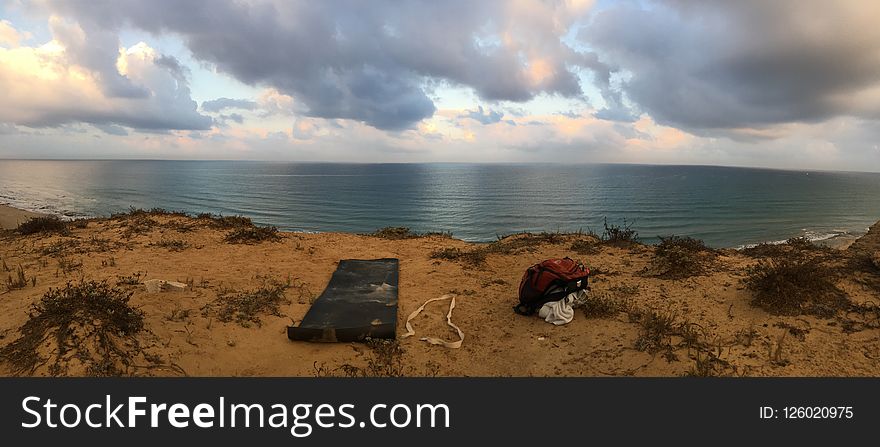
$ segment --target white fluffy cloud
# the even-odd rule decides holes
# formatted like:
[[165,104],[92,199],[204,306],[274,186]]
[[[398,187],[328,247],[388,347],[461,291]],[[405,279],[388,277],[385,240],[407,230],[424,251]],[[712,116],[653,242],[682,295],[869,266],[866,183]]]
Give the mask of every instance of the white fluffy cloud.
[[211,118],[198,114],[185,77],[172,57],[159,55],[144,42],[127,49],[109,46],[100,47],[105,51],[98,55],[88,55],[83,53],[98,52],[97,47],[91,47],[92,38],[80,27],[57,18],[50,20],[54,39],[38,47],[22,46],[0,46],[0,85],[5,89],[5,98],[0,104],[0,121],[30,127],[56,126],[73,123],[87,123],[97,125],[116,125],[148,130],[191,129],[206,129],[211,127]]

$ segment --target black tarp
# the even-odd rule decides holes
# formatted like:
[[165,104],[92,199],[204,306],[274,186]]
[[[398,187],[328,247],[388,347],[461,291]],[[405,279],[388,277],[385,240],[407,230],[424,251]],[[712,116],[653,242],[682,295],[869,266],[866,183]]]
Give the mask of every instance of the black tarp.
[[360,341],[367,337],[376,338],[395,338],[396,332],[398,297],[398,259],[386,258],[371,260],[341,260],[328,285],[308,311],[299,326],[288,328],[288,337],[292,340],[323,342],[337,342]]

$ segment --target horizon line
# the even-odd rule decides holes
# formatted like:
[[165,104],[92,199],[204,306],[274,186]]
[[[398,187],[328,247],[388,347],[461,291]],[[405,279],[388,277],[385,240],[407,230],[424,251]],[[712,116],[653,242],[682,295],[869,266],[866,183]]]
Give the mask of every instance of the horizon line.
[[138,161],[161,162],[231,162],[264,163],[313,164],[341,164],[364,165],[399,165],[436,164],[483,165],[613,165],[640,166],[691,167],[706,167],[765,170],[795,172],[815,172],[838,173],[871,174],[880,174],[880,170],[870,171],[806,168],[787,168],[760,166],[714,164],[660,163],[614,162],[562,162],[544,161],[540,162],[518,161],[429,161],[407,162],[374,162],[352,161],[309,161],[258,159],[177,159],[155,158],[6,158],[0,157],[0,161]]

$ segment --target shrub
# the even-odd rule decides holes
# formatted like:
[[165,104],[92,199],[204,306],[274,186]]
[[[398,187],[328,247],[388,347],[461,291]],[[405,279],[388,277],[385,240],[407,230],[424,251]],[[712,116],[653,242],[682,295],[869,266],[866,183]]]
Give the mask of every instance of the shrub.
[[374,237],[394,240],[415,238],[420,236],[406,227],[385,227],[375,231],[372,235]]
[[276,227],[272,226],[268,226],[266,227],[244,227],[236,229],[226,235],[225,240],[227,243],[238,244],[255,244],[268,241],[271,242],[276,242],[281,240],[281,238]]
[[578,307],[581,308],[584,314],[588,318],[604,318],[614,316],[625,308],[621,303],[609,296],[595,293],[587,293],[584,301],[578,303]]
[[11,364],[15,374],[33,374],[37,368],[52,360],[40,356],[39,349],[45,349],[46,343],[51,341],[55,348],[51,355],[55,360],[49,367],[49,373],[53,375],[65,374],[68,363],[74,360],[84,366],[86,374],[99,376],[118,375],[128,372],[133,365],[132,354],[140,351],[135,336],[144,329],[144,313],[128,304],[132,293],[109,286],[106,282],[87,281],[75,284],[69,282],[63,289],[51,289],[36,303],[32,305],[30,318],[20,329],[20,337],[0,350],[0,356]]
[[702,240],[686,237],[680,237],[674,235],[667,237],[660,237],[661,242],[655,248],[653,263],[654,270],[661,276],[673,279],[679,279],[699,275],[705,273],[706,267],[716,256],[716,252],[704,244]]
[[181,240],[164,239],[154,244],[159,247],[168,249],[169,251],[173,251],[177,252],[185,250],[189,247],[189,243],[185,241]]
[[823,249],[816,245],[811,241],[803,237],[789,238],[785,243],[763,243],[750,247],[742,249],[741,252],[749,256],[756,258],[767,257],[771,258],[792,257],[799,257],[811,252],[816,252]]
[[207,221],[215,228],[224,229],[251,227],[254,225],[251,219],[243,216],[230,216],[214,215],[210,213],[202,213],[197,215],[197,219]]
[[849,301],[844,293],[832,282],[833,272],[819,263],[806,259],[794,259],[781,258],[768,261],[762,261],[747,270],[747,276],[743,281],[753,295],[752,304],[762,308],[773,314],[786,315],[812,314],[823,317],[831,317],[839,310],[849,306]]
[[67,223],[63,221],[57,216],[47,216],[45,217],[39,217],[31,218],[27,221],[22,223],[17,227],[16,231],[22,235],[43,234],[48,234],[55,233],[64,235],[68,234],[68,230]]
[[624,218],[622,226],[611,224],[609,225],[606,217],[603,224],[604,228],[601,240],[612,245],[625,246],[631,245],[638,242],[638,233],[631,228],[633,223]]

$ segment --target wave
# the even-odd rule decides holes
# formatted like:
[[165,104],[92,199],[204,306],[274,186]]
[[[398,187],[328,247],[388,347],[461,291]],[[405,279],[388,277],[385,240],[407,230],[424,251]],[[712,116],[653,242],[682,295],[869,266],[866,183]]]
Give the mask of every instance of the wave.
[[[803,229],[801,234],[793,237],[801,237],[813,243],[843,238],[856,238],[866,233],[868,229],[866,228],[864,232],[852,232],[847,230],[835,229],[828,231],[815,231]],[[739,245],[734,248],[737,250],[741,250],[755,247],[762,244],[777,245],[786,243],[790,238],[788,239],[763,241],[763,242],[745,244]]]

